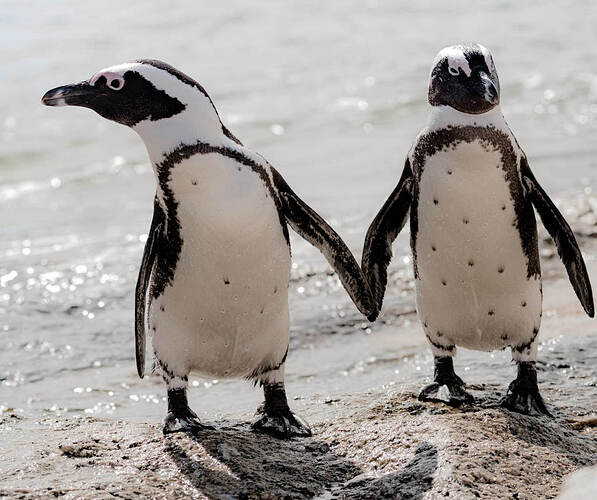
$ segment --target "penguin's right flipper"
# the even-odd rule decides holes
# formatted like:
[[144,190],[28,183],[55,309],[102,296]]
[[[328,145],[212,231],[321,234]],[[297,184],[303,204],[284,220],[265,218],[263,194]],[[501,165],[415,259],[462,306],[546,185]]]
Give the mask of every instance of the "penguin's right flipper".
[[412,200],[412,193],[413,175],[409,160],[407,158],[403,172],[398,184],[370,225],[365,239],[362,262],[362,268],[369,283],[378,308],[381,309],[387,283],[387,268],[392,257],[392,244],[406,222]]
[[157,253],[159,236],[164,216],[163,212],[156,199],[154,202],[154,212],[150,228],[144,250],[135,292],[135,340],[136,362],[137,370],[140,378],[144,378],[146,338],[145,329],[146,325],[145,312],[146,307],[147,295],[151,273]]
[[574,235],[570,227],[555,205],[535,178],[524,155],[521,161],[520,171],[523,185],[527,191],[527,196],[539,214],[544,226],[554,241],[560,257],[566,268],[571,283],[584,309],[589,317],[594,317],[594,305],[591,284],[583,258]]
[[273,181],[282,205],[283,216],[290,226],[302,237],[318,249],[337,273],[341,282],[356,306],[370,321],[374,321],[378,313],[378,309],[371,293],[368,282],[354,257],[340,236],[312,209],[290,188],[282,176],[275,169],[271,168]]

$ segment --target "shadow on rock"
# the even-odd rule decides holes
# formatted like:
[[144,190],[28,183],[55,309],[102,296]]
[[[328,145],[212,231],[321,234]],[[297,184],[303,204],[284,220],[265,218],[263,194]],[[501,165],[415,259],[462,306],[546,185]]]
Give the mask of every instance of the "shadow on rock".
[[515,438],[531,445],[548,448],[556,453],[567,457],[574,465],[592,465],[597,463],[597,443],[592,436],[585,435],[562,424],[558,418],[538,417],[532,417],[503,410],[507,420],[507,427],[511,435]]
[[438,452],[436,447],[427,442],[422,442],[418,447],[412,459],[402,470],[372,479],[364,475],[353,478],[344,485],[340,497],[343,498],[380,498],[421,499],[425,493],[432,489],[433,477],[438,467]]
[[240,425],[211,431],[203,432],[197,435],[175,435],[168,438],[164,449],[195,488],[208,497],[257,498],[309,498],[331,490],[335,485],[342,484],[362,472],[355,465],[331,452],[328,443],[314,439],[299,439],[284,441],[249,431]]
[[175,435],[167,438],[165,449],[179,469],[199,492],[211,498],[310,498],[327,493],[337,498],[377,498],[384,497],[418,499],[432,487],[433,476],[438,466],[437,449],[432,445],[425,442],[419,445],[412,460],[400,471],[373,478],[346,459],[332,452],[326,442],[314,438],[284,441],[251,432],[240,426],[234,426],[194,435]]

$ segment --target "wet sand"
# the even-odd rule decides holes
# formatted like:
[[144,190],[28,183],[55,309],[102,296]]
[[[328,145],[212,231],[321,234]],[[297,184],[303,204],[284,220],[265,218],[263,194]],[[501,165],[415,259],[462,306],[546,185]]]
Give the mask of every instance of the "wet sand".
[[[5,410],[0,425],[3,460],[0,464],[0,495],[15,498],[55,497],[78,498],[185,496],[196,498],[432,498],[447,496],[461,498],[556,498],[567,474],[597,463],[597,327],[581,310],[557,259],[549,258],[550,246],[544,241],[545,305],[538,365],[540,389],[555,418],[523,416],[500,409],[498,403],[515,371],[507,352],[485,353],[460,350],[456,359],[456,369],[469,385],[477,403],[458,409],[417,401],[416,393],[432,374],[432,362],[413,314],[388,307],[372,334],[339,331],[313,349],[297,349],[290,364],[295,374],[289,390],[292,407],[312,423],[314,438],[281,441],[250,432],[248,426],[260,392],[232,383],[200,395],[190,393],[202,418],[217,428],[197,436],[181,435],[163,437],[157,419],[113,420],[88,416],[55,416],[29,418],[25,412]],[[334,352],[345,357],[346,374],[312,377],[300,367],[335,365]],[[596,245],[590,228],[580,228],[585,253],[592,257]],[[591,277],[597,276],[597,263],[593,257],[587,262]],[[373,344],[378,355],[363,359],[363,352]],[[337,349],[345,342],[350,348]]]

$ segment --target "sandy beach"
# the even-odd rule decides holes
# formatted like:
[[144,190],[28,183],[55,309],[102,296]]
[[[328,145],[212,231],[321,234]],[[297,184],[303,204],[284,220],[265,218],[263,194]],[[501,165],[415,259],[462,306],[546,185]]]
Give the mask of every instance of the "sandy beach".
[[[314,438],[281,441],[248,431],[254,402],[260,400],[259,392],[238,381],[219,387],[225,393],[191,391],[191,398],[203,419],[217,428],[197,435],[162,436],[159,420],[137,421],[81,416],[76,417],[49,415],[31,419],[26,412],[4,409],[0,423],[3,460],[0,469],[3,479],[0,495],[10,498],[37,498],[63,496],[67,498],[147,497],[234,498],[417,498],[556,498],[568,474],[597,463],[597,329],[581,310],[550,245],[544,237],[545,308],[538,365],[540,389],[555,418],[525,416],[500,409],[498,402],[515,372],[507,352],[485,353],[460,350],[455,367],[468,383],[477,403],[454,410],[439,403],[420,403],[415,395],[432,374],[432,361],[413,313],[387,308],[370,333],[341,326],[314,350],[299,346],[288,364],[295,373],[289,390],[295,410],[312,422]],[[584,211],[576,225],[591,275],[597,275],[595,215]],[[346,344],[336,355],[344,356],[346,373],[314,378],[308,371],[325,359],[331,367],[340,342]]]

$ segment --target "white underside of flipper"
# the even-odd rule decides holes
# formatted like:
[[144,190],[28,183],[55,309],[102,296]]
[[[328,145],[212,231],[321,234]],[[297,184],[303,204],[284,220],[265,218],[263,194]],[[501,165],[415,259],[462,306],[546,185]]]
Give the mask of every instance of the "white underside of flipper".
[[[490,146],[474,141],[470,143],[462,142],[453,147],[440,151],[426,159],[419,186],[418,215],[418,232],[416,240],[416,251],[418,275],[416,282],[416,300],[419,317],[436,353],[441,353],[437,346],[457,346],[486,351],[524,344],[534,338],[539,327],[542,307],[541,280],[538,276],[527,277],[527,260],[522,248],[520,235],[515,225],[516,215],[501,161],[501,154]],[[534,347],[527,354],[534,356]]]
[[169,187],[175,194],[182,246],[174,277],[161,296],[151,301],[148,317],[149,329],[153,336],[153,347],[159,360],[179,377],[191,372],[210,377],[246,377],[262,367],[275,366],[284,358],[289,339],[288,285],[290,274],[290,255],[274,201],[263,181],[253,170],[217,153],[195,155],[173,167]]

